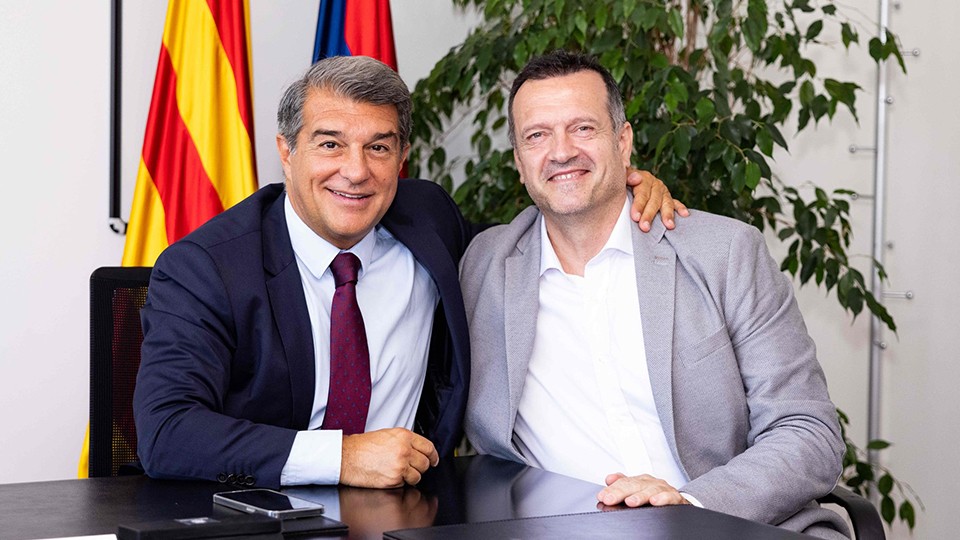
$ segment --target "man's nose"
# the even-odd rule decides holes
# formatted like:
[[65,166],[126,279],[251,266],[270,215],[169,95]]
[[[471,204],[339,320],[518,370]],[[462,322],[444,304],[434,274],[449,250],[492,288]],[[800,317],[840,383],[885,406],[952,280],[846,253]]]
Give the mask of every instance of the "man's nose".
[[363,148],[353,148],[348,151],[342,164],[340,170],[340,175],[349,181],[353,184],[358,184],[363,182],[369,178],[370,174],[370,168]]
[[564,163],[577,156],[579,151],[572,137],[564,131],[561,131],[552,138],[551,155],[551,159],[558,163]]

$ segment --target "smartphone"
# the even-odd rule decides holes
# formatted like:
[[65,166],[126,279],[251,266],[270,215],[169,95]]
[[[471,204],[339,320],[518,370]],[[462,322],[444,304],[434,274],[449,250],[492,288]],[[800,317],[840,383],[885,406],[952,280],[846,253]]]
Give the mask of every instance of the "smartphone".
[[244,490],[216,493],[213,497],[213,503],[248,513],[264,515],[279,519],[287,519],[317,516],[324,513],[324,506],[318,503],[272,490],[266,489],[250,489]]

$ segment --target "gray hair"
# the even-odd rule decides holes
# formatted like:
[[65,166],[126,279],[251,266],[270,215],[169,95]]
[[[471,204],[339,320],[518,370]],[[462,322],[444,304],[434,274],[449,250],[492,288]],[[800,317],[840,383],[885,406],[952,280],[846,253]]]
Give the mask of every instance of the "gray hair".
[[584,71],[592,71],[601,76],[607,93],[607,109],[613,128],[617,129],[623,126],[627,121],[623,102],[619,87],[609,71],[605,68],[593,57],[583,53],[560,50],[556,50],[531,60],[520,72],[513,83],[509,97],[508,108],[508,136],[512,146],[516,146],[514,117],[512,108],[515,96],[523,84],[529,80],[541,80],[570,75]]
[[331,91],[335,94],[362,103],[395,106],[398,117],[398,135],[403,148],[409,143],[412,122],[411,117],[412,103],[408,87],[394,70],[378,60],[363,56],[336,56],[322,59],[311,66],[302,77],[290,85],[281,98],[277,113],[278,129],[292,152],[296,152],[296,139],[303,126],[303,110],[309,89],[323,89]]

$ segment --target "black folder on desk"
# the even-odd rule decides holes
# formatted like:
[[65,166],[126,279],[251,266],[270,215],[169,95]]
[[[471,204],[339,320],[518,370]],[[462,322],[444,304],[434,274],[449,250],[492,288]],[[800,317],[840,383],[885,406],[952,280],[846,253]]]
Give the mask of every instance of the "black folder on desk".
[[627,509],[602,512],[516,519],[389,531],[384,534],[384,538],[395,540],[446,540],[452,538],[463,540],[488,540],[492,538],[520,538],[525,539],[558,538],[625,539],[632,538],[647,539],[687,539],[786,540],[810,538],[805,535],[715,512],[687,506]]

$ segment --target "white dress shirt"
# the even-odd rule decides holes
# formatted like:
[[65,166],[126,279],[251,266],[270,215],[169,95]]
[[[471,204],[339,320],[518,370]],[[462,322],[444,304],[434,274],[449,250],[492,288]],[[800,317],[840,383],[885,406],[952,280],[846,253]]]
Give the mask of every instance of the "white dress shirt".
[[[372,391],[365,431],[394,427],[412,429],[424,382],[434,313],[439,297],[437,288],[429,274],[408,249],[385,229],[378,226],[348,251],[353,253],[362,261],[357,286],[357,299],[364,321],[369,351]],[[338,483],[340,474],[342,430],[320,430],[328,399],[330,367],[330,316],[335,284],[329,266],[340,250],[313,232],[298,216],[287,197],[284,202],[286,222],[301,277],[312,329],[316,369],[315,394],[308,430],[298,433],[280,478],[282,485]]]
[[521,451],[534,466],[602,485],[607,474],[621,472],[629,476],[648,474],[663,479],[679,490],[688,480],[671,454],[655,405],[645,355],[630,226],[635,226],[629,216],[630,201],[629,197],[613,230],[603,249],[586,266],[582,277],[565,273],[548,238],[545,225],[541,216],[541,269],[539,285],[539,310],[533,351],[521,397],[515,429],[516,440]]

